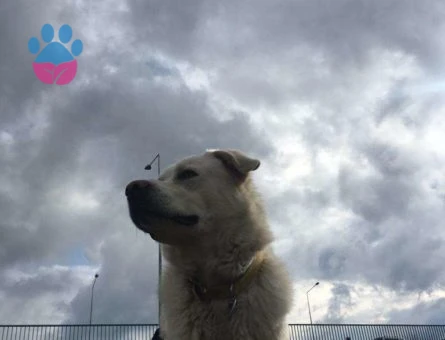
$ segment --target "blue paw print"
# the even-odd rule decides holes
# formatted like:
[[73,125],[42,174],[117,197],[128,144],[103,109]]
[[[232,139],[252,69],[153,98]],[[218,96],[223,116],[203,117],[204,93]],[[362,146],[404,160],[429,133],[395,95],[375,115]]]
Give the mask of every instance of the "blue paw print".
[[[71,45],[71,54],[63,44],[67,44],[72,38],[72,30],[70,26],[66,24],[60,27],[58,34],[61,42],[52,41],[54,38],[54,28],[49,24],[45,24],[41,30],[41,36],[44,42],[47,43],[46,47],[39,53],[34,62],[40,63],[49,62],[56,65],[74,60],[74,56],[78,56],[82,53],[83,47],[82,41],[78,39],[74,40]],[[35,37],[31,37],[28,42],[28,49],[30,53],[35,54],[40,51],[40,41]]]

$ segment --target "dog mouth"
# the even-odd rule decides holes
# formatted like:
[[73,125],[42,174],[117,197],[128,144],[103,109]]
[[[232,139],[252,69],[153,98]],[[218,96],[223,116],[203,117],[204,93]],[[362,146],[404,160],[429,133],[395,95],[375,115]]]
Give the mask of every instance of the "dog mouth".
[[196,215],[181,215],[165,214],[157,212],[147,211],[146,211],[143,216],[143,220],[150,220],[154,218],[157,219],[166,220],[170,220],[178,224],[188,226],[192,226],[198,223],[200,218]]
[[176,215],[178,216],[170,217],[170,219],[179,224],[188,226],[192,226],[198,223],[199,221],[199,217],[196,215]]
[[135,212],[130,210],[130,215],[133,222],[137,228],[146,233],[149,234],[152,239],[160,243],[175,246],[188,245],[193,244],[196,240],[197,235],[196,230],[196,226],[200,220],[198,215],[176,215],[164,214],[157,212],[145,211],[141,214],[135,214]]
[[182,225],[188,226],[192,226],[198,223],[199,222],[199,218],[198,216],[193,214],[189,215],[184,215],[174,214],[164,213],[156,211],[145,211],[143,215],[145,219],[149,219],[153,218],[170,220]]
[[185,226],[193,226],[199,223],[199,216],[194,214],[184,215],[186,214],[178,214],[166,212],[150,210],[144,209],[137,205],[129,204],[130,210],[130,215],[134,222],[137,226],[141,225],[143,226],[148,225],[152,225],[155,220],[169,220],[174,222],[177,224]]

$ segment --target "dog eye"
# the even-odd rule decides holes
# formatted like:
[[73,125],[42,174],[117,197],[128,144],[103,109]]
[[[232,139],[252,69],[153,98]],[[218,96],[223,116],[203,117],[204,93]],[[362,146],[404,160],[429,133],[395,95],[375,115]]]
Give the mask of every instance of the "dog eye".
[[177,179],[180,180],[186,180],[191,178],[194,177],[199,176],[197,175],[199,174],[192,170],[184,170],[177,175]]

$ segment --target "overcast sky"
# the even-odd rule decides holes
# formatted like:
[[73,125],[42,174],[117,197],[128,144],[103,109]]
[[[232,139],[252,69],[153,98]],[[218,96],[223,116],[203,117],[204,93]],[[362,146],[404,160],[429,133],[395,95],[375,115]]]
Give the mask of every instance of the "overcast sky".
[[[369,1],[347,0],[239,1],[125,0],[1,0],[0,15],[0,323],[88,323],[91,286],[96,271],[100,276],[96,283],[93,323],[157,323],[157,244],[133,226],[128,216],[124,187],[130,180],[156,176],[143,168],[159,151],[163,167],[191,154],[201,154],[208,148],[237,148],[263,161],[253,177],[267,204],[277,254],[285,260],[294,281],[295,305],[287,320],[291,323],[309,322],[305,292],[318,280],[321,284],[310,292],[313,322],[370,323],[445,323],[445,20],[445,4],[442,0]],[[37,79],[31,66],[35,56],[28,52],[28,39],[40,36],[41,27],[48,22],[57,30],[65,23],[73,28],[73,39],[81,39],[84,45],[75,79],[65,86],[43,84]]]

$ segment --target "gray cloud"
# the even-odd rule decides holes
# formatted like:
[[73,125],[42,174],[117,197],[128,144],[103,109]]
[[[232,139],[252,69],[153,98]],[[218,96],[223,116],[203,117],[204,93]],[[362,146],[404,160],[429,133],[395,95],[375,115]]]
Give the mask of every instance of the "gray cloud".
[[341,283],[336,283],[332,289],[333,296],[330,300],[328,306],[328,310],[323,323],[344,323],[344,317],[343,315],[348,308],[352,306],[352,301],[351,297],[350,288],[348,285]]
[[445,305],[445,298],[440,298],[430,302],[421,302],[413,306],[415,307],[392,311],[389,316],[392,323],[432,324],[436,324],[437,325],[445,323],[445,315],[444,311]]

